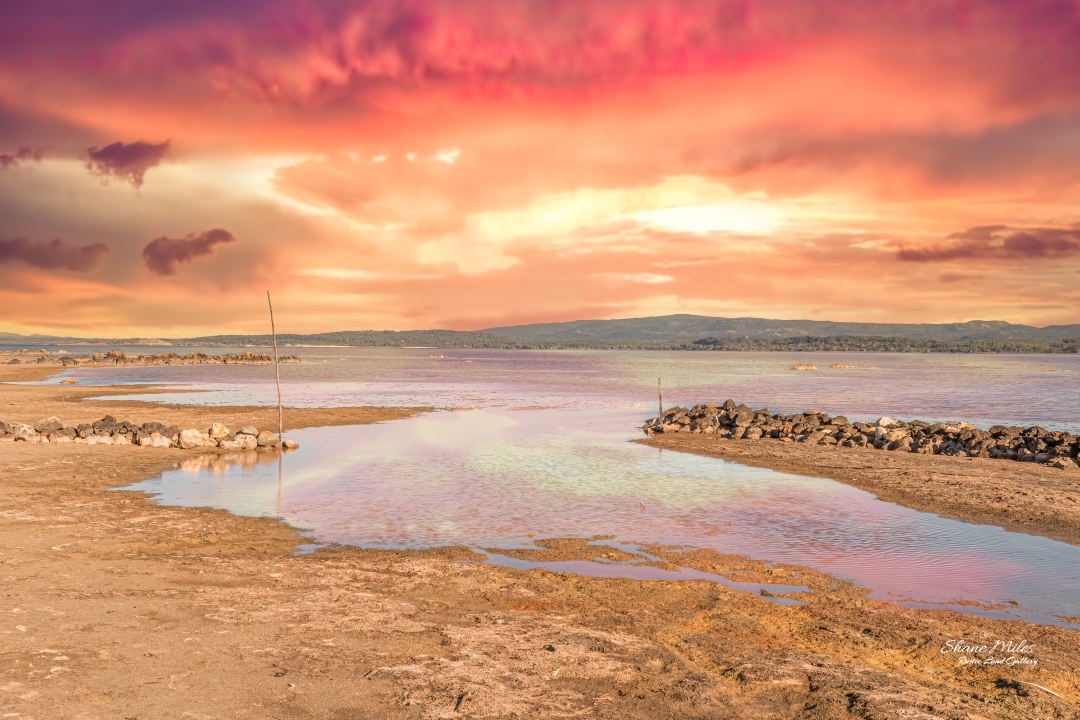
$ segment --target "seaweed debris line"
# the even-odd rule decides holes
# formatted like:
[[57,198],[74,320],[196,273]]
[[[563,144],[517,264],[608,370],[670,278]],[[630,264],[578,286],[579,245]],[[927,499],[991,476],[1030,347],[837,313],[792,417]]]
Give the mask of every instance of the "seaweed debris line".
[[714,403],[697,405],[691,408],[674,407],[647,421],[642,428],[646,435],[686,432],[718,435],[723,438],[752,440],[767,439],[816,445],[838,445],[844,447],[871,447],[879,450],[953,456],[960,455],[1045,464],[1062,469],[1076,469],[1080,440],[1068,432],[1052,431],[1036,426],[1026,427],[996,425],[984,430],[966,422],[931,422],[919,420],[901,421],[883,417],[873,423],[851,422],[844,416],[831,417],[825,412],[807,411],[793,415],[773,414],[766,408],[755,410],[744,404],[737,405],[730,399],[721,405]]

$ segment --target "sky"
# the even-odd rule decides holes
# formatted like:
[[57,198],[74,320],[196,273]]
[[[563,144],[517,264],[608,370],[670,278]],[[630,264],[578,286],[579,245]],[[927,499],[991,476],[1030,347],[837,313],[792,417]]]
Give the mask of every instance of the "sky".
[[673,314],[895,322],[948,322],[991,318],[1038,325],[1080,322],[1080,4],[1074,0],[770,0],[456,0],[185,0],[39,0],[0,3],[0,332],[140,337],[267,332],[266,291],[272,292],[279,331],[300,333],[366,329],[479,328],[513,324]]

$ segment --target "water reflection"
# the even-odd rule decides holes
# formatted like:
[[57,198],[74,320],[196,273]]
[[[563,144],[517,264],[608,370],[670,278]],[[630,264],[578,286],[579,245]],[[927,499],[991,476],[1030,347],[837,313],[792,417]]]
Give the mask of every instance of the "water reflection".
[[[316,541],[393,548],[457,544],[493,548],[527,547],[534,537],[614,536],[616,542],[688,545],[767,560],[807,565],[872,588],[875,597],[918,603],[949,603],[964,599],[1001,607],[961,610],[1061,624],[1059,617],[1080,617],[1080,548],[1064,543],[946,519],[880,501],[868,493],[829,480],[789,475],[697,456],[655,450],[628,442],[632,410],[514,411],[485,410],[427,415],[380,425],[308,429],[290,434],[302,444],[292,455],[211,456],[131,487],[153,493],[161,503],[224,508],[239,514],[279,516],[298,527],[310,529]],[[577,571],[596,570],[596,562]]]

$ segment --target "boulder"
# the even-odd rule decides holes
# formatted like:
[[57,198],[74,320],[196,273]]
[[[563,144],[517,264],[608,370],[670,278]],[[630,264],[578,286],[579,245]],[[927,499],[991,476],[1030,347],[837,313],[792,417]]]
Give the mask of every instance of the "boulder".
[[31,426],[20,423],[10,423],[9,430],[17,441],[32,442],[40,442],[40,434],[34,430]]
[[184,449],[189,449],[198,448],[203,446],[203,441],[201,431],[194,429],[180,431],[179,438],[179,446]]
[[4,433],[0,435],[0,442],[14,442],[15,438],[11,433]]
[[5,422],[1,421],[0,422],[0,435],[2,435],[8,432],[8,426]]
[[882,417],[874,424],[880,428],[887,428],[896,425],[896,421],[888,417]]
[[112,445],[130,445],[131,443],[128,434],[119,434],[119,433],[112,436]]
[[260,447],[268,447],[270,448],[277,447],[279,443],[278,437],[273,433],[269,431],[261,431],[257,438],[257,445]]
[[295,450],[299,448],[299,443],[295,441],[291,440],[282,440],[282,448],[287,451]]
[[42,420],[40,420],[34,424],[34,431],[41,433],[50,433],[56,430],[63,428],[63,423],[57,418],[55,416]]
[[244,451],[257,449],[257,437],[247,434],[239,434],[233,438],[226,438],[219,441],[218,444],[220,448],[230,451]]
[[213,423],[209,429],[208,434],[211,438],[219,440],[231,434],[227,427],[220,423]]
[[1053,462],[1052,467],[1060,469],[1076,469],[1078,464],[1069,458],[1058,458]]
[[[253,426],[247,425],[249,426],[244,426],[237,432],[240,434],[255,436],[257,437],[259,433],[258,429]],[[656,424],[655,421],[651,421],[652,424]]]

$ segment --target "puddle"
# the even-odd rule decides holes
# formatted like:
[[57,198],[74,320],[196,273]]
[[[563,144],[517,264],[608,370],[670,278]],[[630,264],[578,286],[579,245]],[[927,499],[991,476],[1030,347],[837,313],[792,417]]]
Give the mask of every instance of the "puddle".
[[[126,488],[148,492],[163,504],[223,508],[238,514],[276,516],[310,532],[314,541],[382,548],[416,548],[451,545],[506,549],[532,547],[536,538],[593,537],[596,544],[638,549],[637,544],[708,548],[767,561],[806,565],[870,588],[874,598],[939,605],[969,600],[1000,609],[1001,616],[1080,628],[1062,619],[1080,617],[1080,547],[988,526],[966,524],[879,501],[872,494],[829,480],[790,475],[692,455],[659,451],[630,442],[634,411],[506,411],[490,409],[439,413],[378,425],[318,428],[287,433],[302,446],[278,462],[247,458],[192,459],[180,468]],[[577,569],[592,572],[653,572],[640,567],[595,562]],[[977,607],[955,606],[971,614],[990,612]]]
[[[704,580],[720,584],[732,589],[755,594],[777,604],[786,605],[804,604],[804,602],[793,598],[776,597],[778,595],[809,591],[809,587],[780,584],[737,582],[717,574],[681,567],[675,570],[634,563],[606,563],[584,560],[554,561],[531,561],[498,554],[475,548],[475,552],[486,555],[489,564],[523,570],[544,569],[557,572],[583,575],[601,578],[621,578],[645,581],[681,581]],[[762,594],[763,590],[771,595]]]

